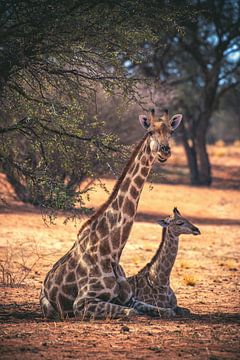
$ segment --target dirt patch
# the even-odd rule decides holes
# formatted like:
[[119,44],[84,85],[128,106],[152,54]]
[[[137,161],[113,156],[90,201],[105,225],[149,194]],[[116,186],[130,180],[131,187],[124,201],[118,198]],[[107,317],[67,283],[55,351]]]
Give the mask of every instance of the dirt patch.
[[[223,179],[212,188],[197,188],[186,185],[154,184],[152,190],[150,184],[146,184],[140,201],[138,215],[122,258],[122,262],[127,274],[131,275],[141,268],[151,258],[157,247],[161,238],[161,228],[156,224],[155,220],[171,213],[173,206],[177,206],[184,216],[188,217],[201,229],[202,237],[182,236],[177,260],[172,273],[171,281],[180,305],[191,309],[192,315],[188,318],[180,318],[172,320],[161,320],[139,317],[130,321],[115,320],[107,321],[81,322],[73,320],[58,323],[42,320],[38,300],[40,285],[54,261],[67,251],[75,240],[81,221],[63,224],[64,217],[59,217],[56,225],[47,226],[43,223],[40,211],[19,203],[10,203],[9,208],[3,207],[0,216],[0,259],[4,259],[9,242],[15,249],[23,242],[27,253],[26,266],[30,266],[34,260],[30,248],[30,244],[36,243],[41,256],[22,286],[16,287],[0,286],[0,347],[1,359],[94,359],[160,359],[239,359],[239,315],[240,231],[239,227],[240,199],[239,192],[236,188],[238,172],[239,155],[235,150],[231,152],[229,148],[224,151],[212,148],[213,172],[216,178]],[[90,206],[99,206],[108,195],[100,189],[92,194]],[[175,162],[181,165],[180,152],[177,147],[175,151]],[[111,189],[115,181],[105,180],[107,187]],[[19,262],[18,255],[12,261]]]

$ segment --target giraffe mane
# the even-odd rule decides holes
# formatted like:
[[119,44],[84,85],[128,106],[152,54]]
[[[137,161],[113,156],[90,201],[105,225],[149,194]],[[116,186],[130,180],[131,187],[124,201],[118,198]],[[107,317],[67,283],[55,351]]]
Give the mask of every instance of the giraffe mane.
[[146,133],[139,143],[138,143],[133,151],[131,156],[126,165],[121,175],[115,184],[113,189],[109,197],[106,202],[102,204],[98,210],[83,224],[78,233],[78,237],[87,225],[88,225],[102,214],[104,213],[104,212],[115,197],[119,189],[121,184],[127,173],[132,164],[142,145],[146,139],[149,135],[149,133]]
[[165,242],[165,237],[167,229],[167,228],[164,227],[162,230],[162,236],[160,244],[157,251],[150,262],[148,264],[149,267],[155,262],[161,252],[162,249]]
[[[151,260],[151,261],[146,264],[139,272],[138,274],[144,273],[147,269],[148,272],[150,268],[154,263],[160,254],[162,250],[163,246],[165,242],[165,236],[167,229],[168,228],[163,228],[162,231],[162,236],[160,244],[155,254]],[[150,285],[151,287],[151,284]]]

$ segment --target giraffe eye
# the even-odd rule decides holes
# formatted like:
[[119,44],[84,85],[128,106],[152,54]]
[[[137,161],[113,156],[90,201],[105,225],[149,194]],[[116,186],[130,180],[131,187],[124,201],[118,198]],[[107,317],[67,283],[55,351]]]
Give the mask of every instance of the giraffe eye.
[[180,220],[179,220],[175,222],[177,223],[176,224],[180,226],[184,225],[184,222]]

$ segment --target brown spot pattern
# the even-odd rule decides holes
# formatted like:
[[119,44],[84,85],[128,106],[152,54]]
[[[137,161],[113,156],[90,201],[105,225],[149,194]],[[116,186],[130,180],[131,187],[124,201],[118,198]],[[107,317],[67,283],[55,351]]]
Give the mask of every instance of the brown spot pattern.
[[123,202],[124,197],[121,195],[119,195],[118,200],[119,207],[121,207]]
[[78,293],[78,289],[76,285],[77,284],[72,284],[74,285],[63,285],[61,289],[62,289],[63,293],[65,293],[67,296],[72,298],[75,299]]
[[122,235],[122,241],[123,243],[128,239],[130,231],[132,227],[132,221],[130,222],[125,224],[123,228]]
[[111,264],[109,260],[102,260],[100,263],[101,267],[103,271],[103,272],[107,273],[112,272],[112,268]]
[[69,299],[62,294],[60,293],[58,298],[59,300],[59,304],[60,302],[63,311],[69,311],[73,309],[73,301]]
[[133,217],[135,213],[135,207],[133,202],[127,198],[126,197],[124,204],[123,210],[125,214],[127,214],[131,217]]
[[136,185],[137,185],[138,189],[139,188],[143,185],[144,181],[144,180],[141,176],[137,176],[134,180]]
[[137,198],[139,193],[137,189],[133,186],[131,186],[130,191],[131,196],[135,199]]
[[83,261],[87,264],[85,265],[91,266],[97,262],[97,260],[96,256],[93,256],[87,253],[86,252],[83,256]]
[[79,264],[76,269],[76,274],[79,276],[77,277],[82,277],[87,276],[87,270],[83,265]]
[[98,229],[97,227],[99,234],[100,232],[101,237],[103,237],[107,235],[109,231],[107,222],[105,217],[104,216],[98,225]]
[[107,292],[104,292],[100,294],[99,297],[101,300],[106,301],[110,300],[111,298],[111,293]]
[[61,266],[63,267],[58,267],[60,268],[56,269],[55,276],[56,274],[55,278],[55,282],[58,286],[59,285],[62,283],[64,277],[65,271],[65,269],[66,271],[65,266]]
[[95,282],[94,284],[92,284],[90,289],[94,291],[96,291],[103,290],[104,288],[103,284],[99,281]]
[[133,176],[138,173],[139,169],[139,162],[135,167],[135,168],[133,172]]
[[101,274],[100,269],[98,265],[99,264],[96,264],[92,266],[89,270],[89,275],[90,277],[94,276],[95,277],[99,277]]
[[108,289],[112,289],[115,285],[116,283],[116,279],[112,276],[108,277],[104,277],[103,280],[105,284]]
[[126,192],[128,189],[131,181],[130,178],[126,178],[123,183],[121,187],[121,190],[124,192]]
[[54,286],[51,290],[49,294],[49,297],[50,301],[54,302],[55,304],[56,300],[56,296],[58,292],[58,287]]
[[115,199],[112,204],[112,208],[115,210],[118,210],[118,203],[117,199]]
[[112,243],[113,249],[118,249],[120,245],[120,237],[121,233],[120,228],[118,228],[114,230],[112,234]]
[[147,158],[144,154],[141,159],[141,163],[142,165],[146,165],[147,159]]
[[75,274],[72,270],[71,273],[70,271],[66,277],[66,281],[67,283],[70,282],[70,283],[75,281],[76,279]]
[[71,257],[68,262],[68,266],[70,270],[71,269],[76,268],[77,264],[77,261],[75,257]]
[[108,240],[104,240],[106,241],[101,241],[100,244],[99,251],[102,256],[109,255],[111,252],[110,246],[109,245]]
[[141,170],[141,173],[145,178],[148,174],[149,169],[147,167],[143,167]]

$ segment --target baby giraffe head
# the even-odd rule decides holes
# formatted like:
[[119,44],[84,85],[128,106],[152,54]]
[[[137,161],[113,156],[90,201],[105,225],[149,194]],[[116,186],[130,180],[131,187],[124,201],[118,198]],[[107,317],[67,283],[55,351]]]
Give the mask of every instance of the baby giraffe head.
[[158,222],[162,227],[167,228],[175,235],[178,236],[182,234],[186,234],[201,235],[200,230],[189,221],[186,218],[182,217],[180,213],[176,207],[174,207],[173,211],[173,215],[168,217],[165,219],[159,220]]
[[174,131],[178,127],[181,122],[182,118],[182,114],[177,114],[169,118],[168,110],[165,110],[163,114],[159,117],[155,116],[155,111],[156,110],[152,109],[149,117],[142,115],[139,116],[139,120],[144,129],[148,131],[150,142],[150,148],[153,155],[157,157],[160,162],[164,162],[171,156],[171,152],[169,144],[169,140]]

